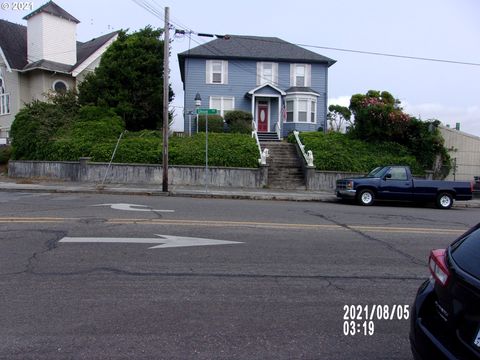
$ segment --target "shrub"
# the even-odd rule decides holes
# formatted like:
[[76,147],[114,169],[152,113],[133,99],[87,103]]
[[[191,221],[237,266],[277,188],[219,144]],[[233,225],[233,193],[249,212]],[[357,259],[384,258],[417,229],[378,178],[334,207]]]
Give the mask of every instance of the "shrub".
[[7,164],[10,158],[11,154],[11,146],[7,145],[2,145],[4,146],[0,146],[0,165],[2,165]]
[[252,130],[252,117],[251,113],[239,110],[233,110],[235,111],[230,111],[225,114],[225,122],[227,123],[229,132],[233,133],[237,133],[250,134]]
[[[12,147],[16,159],[62,161],[68,160],[75,161],[80,157],[92,157],[93,161],[105,162],[110,161],[119,136],[125,129],[124,121],[110,109],[94,106],[88,106],[72,109],[71,102],[62,99],[65,105],[35,102],[20,111],[12,127],[12,135],[14,143]],[[238,134],[220,134],[213,131],[223,132],[223,119],[219,116],[209,116],[209,152],[209,164],[213,166],[246,167],[257,167],[258,149],[254,140],[249,136]],[[113,161],[119,163],[161,163],[162,155],[162,139],[161,132],[144,130],[137,132],[124,132]],[[171,137],[169,149],[169,162],[173,165],[205,165],[205,133],[200,133],[192,137],[183,138]],[[0,152],[1,161],[3,152]]]
[[11,128],[12,146],[12,158],[18,160],[22,159],[33,160],[43,160],[47,158],[46,150],[58,131],[63,127],[74,121],[76,108],[72,108],[70,103],[56,105],[35,100],[31,103],[26,105],[16,116]]
[[[147,138],[134,137],[130,138],[125,138],[121,140],[117,149],[113,162],[118,163],[133,163],[156,164],[161,163],[162,153],[162,143],[160,139],[153,137]],[[111,158],[116,145],[117,141],[110,141],[94,145],[91,150],[90,156],[92,157],[92,161],[103,162],[109,162]]]
[[[241,134],[220,134],[214,133],[209,135],[209,146],[208,150],[209,158],[209,165],[214,166],[237,167],[258,167],[258,149],[254,140],[249,136]],[[171,165],[205,165],[205,133],[200,133],[191,137],[181,138],[170,138],[169,159]]]
[[[367,172],[378,166],[394,164],[409,165],[414,173],[419,175],[425,172],[414,156],[404,147],[398,144],[389,142],[373,144],[349,138],[347,135],[333,132],[325,134],[317,132],[299,134],[306,151],[312,150],[314,157],[314,165],[320,170],[362,172]],[[294,142],[293,135],[288,140]]]
[[116,115],[113,111],[104,108],[92,106],[83,106],[76,117],[76,121],[58,130],[55,140],[45,146],[44,157],[45,160],[64,160],[75,161],[80,157],[93,156],[92,153],[94,146],[104,143],[115,142],[124,129],[124,124],[121,118]]
[[[219,115],[209,115],[208,118],[208,132],[215,133],[223,133],[224,131],[224,123],[223,118]],[[206,115],[200,115],[198,121],[198,131],[201,132],[205,132],[206,119]]]

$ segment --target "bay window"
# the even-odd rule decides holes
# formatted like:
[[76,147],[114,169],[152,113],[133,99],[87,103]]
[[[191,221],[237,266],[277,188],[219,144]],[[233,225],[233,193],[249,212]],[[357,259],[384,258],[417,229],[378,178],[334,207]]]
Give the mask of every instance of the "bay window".
[[286,114],[287,114],[286,118],[286,122],[293,122],[294,120],[294,101],[291,100],[286,102]]
[[286,111],[287,115],[285,121],[285,122],[306,123],[316,123],[317,119],[317,100],[315,96],[309,95],[287,95],[286,104]]

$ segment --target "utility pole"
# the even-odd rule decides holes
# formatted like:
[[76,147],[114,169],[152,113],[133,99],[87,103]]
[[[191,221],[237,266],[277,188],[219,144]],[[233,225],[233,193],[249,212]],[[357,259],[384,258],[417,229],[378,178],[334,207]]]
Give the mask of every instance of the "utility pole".
[[165,14],[164,37],[164,55],[163,78],[163,161],[163,181],[162,192],[168,192],[168,145],[169,123],[169,54],[169,7],[165,7]]

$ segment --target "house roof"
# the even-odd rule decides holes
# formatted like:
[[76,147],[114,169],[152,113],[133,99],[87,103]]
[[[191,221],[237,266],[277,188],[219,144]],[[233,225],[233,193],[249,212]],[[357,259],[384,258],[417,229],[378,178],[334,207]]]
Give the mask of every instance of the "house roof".
[[108,41],[118,34],[120,31],[116,31],[109,33],[90,40],[86,42],[82,43],[83,42],[77,42],[77,63],[72,67],[75,68],[82,63],[96,51],[101,47]]
[[22,19],[27,20],[36,15],[43,12],[71,21],[76,23],[80,23],[80,21],[67,12],[55,3],[52,1],[50,1],[45,4],[31,13],[27,15]]
[[27,65],[27,30],[25,26],[13,23],[0,19],[0,47],[3,51],[9,66],[14,69],[21,69]]
[[253,95],[258,91],[267,87],[268,87],[279,93],[281,95],[286,95],[285,91],[282,90],[276,86],[272,84],[268,83],[264,84],[263,84],[249,91],[248,91],[246,95],[249,96]]
[[323,63],[329,66],[333,65],[337,61],[314,52],[305,49],[299,46],[275,37],[266,37],[235,35],[229,35],[209,42],[182,53],[178,54],[183,81],[184,64],[185,58],[234,59],[239,59],[263,61],[287,62],[310,63]]
[[73,66],[46,60],[42,60],[31,63],[28,63],[27,56],[27,27],[9,22],[5,20],[0,20],[0,47],[3,51],[10,68],[22,71],[29,71],[35,69],[40,69],[65,73],[69,73],[83,62],[112,38],[118,34],[118,31],[112,32],[93,39],[86,42],[77,42],[77,63]]
[[321,95],[318,92],[309,87],[291,87],[285,91],[287,92],[285,93],[312,93],[317,95]]
[[34,62],[27,65],[21,70],[24,72],[29,71],[37,69],[50,71],[54,72],[58,72],[62,73],[69,74],[72,67],[71,65],[64,64],[52,61],[46,60],[41,60]]

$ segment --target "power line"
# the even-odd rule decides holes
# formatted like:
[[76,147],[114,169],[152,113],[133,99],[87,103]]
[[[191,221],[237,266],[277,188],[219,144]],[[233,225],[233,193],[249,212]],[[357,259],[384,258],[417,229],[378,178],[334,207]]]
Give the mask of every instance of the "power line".
[[330,50],[346,52],[357,53],[363,54],[390,57],[406,59],[414,60],[427,61],[447,63],[465,65],[476,66],[480,66],[480,63],[466,62],[464,61],[450,60],[434,58],[420,57],[404,55],[384,53],[367,51],[347,49],[328,47],[315,45],[299,44],[295,45],[306,47],[316,48]]

